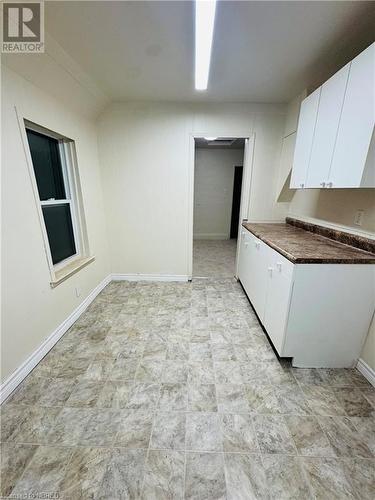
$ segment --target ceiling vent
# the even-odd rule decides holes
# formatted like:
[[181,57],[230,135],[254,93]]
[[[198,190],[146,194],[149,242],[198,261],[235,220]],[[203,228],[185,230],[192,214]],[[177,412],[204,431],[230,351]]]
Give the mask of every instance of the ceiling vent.
[[217,139],[212,141],[208,141],[208,143],[206,143],[210,146],[231,146],[236,140],[236,138],[232,138],[228,139],[225,138],[221,139]]

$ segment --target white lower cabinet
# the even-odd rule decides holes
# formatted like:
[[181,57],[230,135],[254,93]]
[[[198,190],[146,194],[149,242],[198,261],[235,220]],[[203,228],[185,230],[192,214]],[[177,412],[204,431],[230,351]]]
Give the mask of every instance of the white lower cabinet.
[[238,270],[238,275],[244,277],[241,281],[244,288],[248,291],[249,287],[247,281],[251,275],[251,271],[249,271],[250,257],[249,253],[250,249],[249,242],[252,235],[247,231],[243,229],[241,232],[241,239],[239,259]]
[[263,321],[264,317],[268,282],[267,268],[269,264],[267,246],[260,240],[246,230],[241,231],[241,240],[239,264],[239,275],[242,284],[259,317]]
[[267,245],[246,230],[241,233],[241,241],[239,267],[239,278],[258,316],[265,327],[276,349],[280,353],[282,349],[289,304],[290,294],[292,286],[293,264]]
[[245,282],[248,275],[247,268],[248,259],[247,254],[247,247],[246,243],[247,235],[251,233],[242,229],[240,236],[241,240],[240,247],[240,253],[238,263],[238,276],[242,276],[242,285],[246,290],[246,287]]
[[268,281],[267,272],[268,263],[267,246],[261,241],[252,235],[250,246],[250,264],[248,270],[250,274],[248,278],[247,286],[249,290],[249,296],[251,301],[259,316],[262,320],[264,319]]
[[293,281],[292,282],[294,265],[267,245],[266,249],[268,256],[268,261],[269,265],[267,269],[268,273],[268,283],[264,316],[263,323],[277,351],[281,353],[283,349],[284,335],[288,317],[290,299]]
[[280,356],[293,358],[293,366],[317,368],[322,367],[341,368],[354,366],[359,356],[370,325],[375,306],[375,265],[367,264],[294,264],[246,230],[242,230],[241,239],[238,276],[274,347]]

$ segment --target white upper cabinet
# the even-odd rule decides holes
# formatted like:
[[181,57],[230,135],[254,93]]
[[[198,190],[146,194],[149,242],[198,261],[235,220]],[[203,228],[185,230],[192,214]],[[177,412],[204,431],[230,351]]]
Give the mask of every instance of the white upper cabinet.
[[336,139],[345,92],[348,79],[350,64],[348,64],[327,81],[321,88],[320,98],[314,136],[306,181],[306,187],[315,188],[319,188],[326,187],[329,181],[329,175]]
[[301,188],[305,187],[307,172],[311,153],[318,110],[321,88],[320,88],[311,94],[302,102],[299,118],[296,142],[290,186],[292,188]]
[[370,147],[375,121],[375,43],[360,54],[302,102],[298,128],[290,188],[342,188],[375,187],[375,161],[374,148]]
[[[375,187],[375,185],[363,185],[362,180],[375,122],[375,42],[352,61],[341,116],[331,168],[329,182],[332,182],[332,187]],[[375,169],[375,157],[370,160],[369,168]]]

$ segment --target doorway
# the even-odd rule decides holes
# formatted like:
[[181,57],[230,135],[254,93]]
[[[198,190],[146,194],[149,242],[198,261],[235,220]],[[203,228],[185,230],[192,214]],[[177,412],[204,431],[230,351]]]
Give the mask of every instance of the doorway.
[[239,226],[239,221],[241,198],[242,185],[243,173],[243,166],[235,166],[234,169],[233,193],[232,202],[231,221],[230,236],[231,239],[237,239]]
[[222,137],[218,138],[196,137],[194,147],[194,200],[193,223],[193,261],[192,278],[233,278],[236,273],[236,258],[238,229],[240,218],[241,196],[242,191],[245,138],[230,138]]

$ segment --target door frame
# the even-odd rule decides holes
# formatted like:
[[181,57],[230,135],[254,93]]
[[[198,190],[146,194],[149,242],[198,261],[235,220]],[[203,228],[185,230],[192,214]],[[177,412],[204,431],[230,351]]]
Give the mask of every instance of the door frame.
[[[188,200],[188,224],[187,247],[187,272],[188,280],[192,280],[193,266],[193,234],[194,212],[194,185],[195,163],[195,139],[202,137],[212,137],[241,138],[245,139],[243,166],[243,176],[241,190],[241,196],[239,222],[239,228],[238,235],[240,235],[241,225],[243,220],[248,218],[252,179],[255,139],[255,133],[251,132],[239,133],[223,133],[223,131],[216,133],[211,131],[209,132],[191,133],[189,139],[189,145]],[[240,238],[238,236],[237,241],[235,268],[235,277],[238,277],[238,269],[240,242]]]

